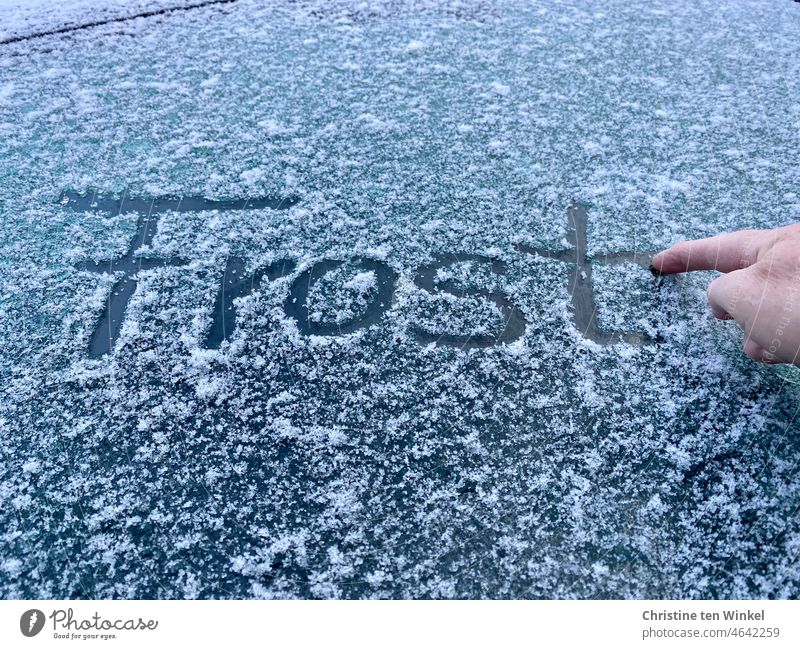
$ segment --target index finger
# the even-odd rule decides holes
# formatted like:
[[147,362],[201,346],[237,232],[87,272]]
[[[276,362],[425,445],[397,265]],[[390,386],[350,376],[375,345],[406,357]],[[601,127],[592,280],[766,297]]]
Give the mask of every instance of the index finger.
[[653,269],[662,274],[671,274],[699,270],[717,270],[723,272],[728,272],[745,268],[756,262],[765,235],[764,231],[752,230],[743,230],[735,232],[702,239],[680,242],[654,256],[651,263]]

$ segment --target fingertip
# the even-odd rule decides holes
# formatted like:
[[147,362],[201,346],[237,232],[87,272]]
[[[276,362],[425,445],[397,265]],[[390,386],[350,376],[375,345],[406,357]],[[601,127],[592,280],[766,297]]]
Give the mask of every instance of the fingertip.
[[650,263],[649,268],[652,273],[656,275],[661,275],[662,273],[661,269],[662,263],[663,252],[659,252],[652,257]]
[[676,272],[669,263],[668,252],[669,254],[670,249],[659,252],[653,256],[650,266],[650,270],[655,276],[667,275]]

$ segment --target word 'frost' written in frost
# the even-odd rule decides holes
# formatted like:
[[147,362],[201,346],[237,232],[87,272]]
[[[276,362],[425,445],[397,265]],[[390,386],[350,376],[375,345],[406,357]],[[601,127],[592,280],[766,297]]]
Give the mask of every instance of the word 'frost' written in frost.
[[[153,243],[159,214],[170,211],[179,212],[288,209],[298,203],[297,197],[264,197],[244,200],[218,201],[195,197],[130,198],[124,192],[122,197],[64,192],[59,203],[70,210],[95,211],[113,214],[138,213],[136,232],[124,254],[108,260],[78,264],[78,270],[113,274],[116,278],[90,338],[88,353],[91,358],[100,358],[113,350],[126,316],[128,302],[135,292],[139,274],[158,268],[187,265],[187,260],[179,257],[157,258],[141,253]],[[264,282],[294,275],[283,307],[286,314],[295,320],[301,335],[340,336],[377,324],[392,304],[397,274],[385,261],[363,257],[350,260],[361,271],[374,273],[376,283],[369,302],[357,316],[337,322],[321,322],[311,317],[308,302],[309,293],[326,275],[342,266],[345,261],[324,259],[296,274],[297,263],[290,259],[281,259],[248,274],[244,260],[236,255],[227,258],[213,309],[211,326],[205,340],[206,348],[218,348],[233,336],[236,328],[236,299],[250,295]],[[567,211],[567,250],[556,251],[519,244],[518,251],[561,261],[572,267],[568,286],[571,297],[574,324],[583,336],[603,345],[624,342],[636,345],[651,344],[653,340],[643,332],[602,330],[597,326],[592,275],[593,262],[612,264],[631,261],[648,269],[651,255],[643,252],[621,252],[587,257],[586,208],[580,205],[571,205]],[[420,343],[458,347],[463,349],[487,347],[513,342],[522,336],[528,323],[519,309],[503,292],[461,287],[451,279],[436,281],[436,272],[463,261],[482,265],[498,276],[506,273],[505,263],[497,259],[477,254],[438,255],[432,263],[420,267],[413,278],[416,286],[434,295],[445,293],[457,297],[480,297],[491,303],[502,315],[503,327],[499,333],[475,335],[434,334],[420,329],[414,333]]]

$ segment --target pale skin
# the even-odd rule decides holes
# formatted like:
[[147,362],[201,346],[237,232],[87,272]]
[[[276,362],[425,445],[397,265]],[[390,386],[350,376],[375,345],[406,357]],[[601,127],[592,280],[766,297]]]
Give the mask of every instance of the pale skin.
[[749,357],[764,363],[792,363],[800,366],[800,223],[770,230],[745,230],[703,239],[681,242],[654,256],[652,262],[653,269],[665,275],[699,270],[716,270],[722,272],[708,287],[707,295],[714,317],[725,320],[734,320],[744,329],[744,351]]

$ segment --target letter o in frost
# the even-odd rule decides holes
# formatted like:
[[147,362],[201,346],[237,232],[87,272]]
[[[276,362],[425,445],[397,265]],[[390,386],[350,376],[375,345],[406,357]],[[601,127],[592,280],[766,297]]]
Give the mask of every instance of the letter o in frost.
[[377,294],[367,307],[365,313],[359,317],[340,323],[322,323],[310,321],[307,301],[310,289],[328,273],[341,266],[345,262],[337,260],[321,260],[297,276],[292,283],[289,294],[284,304],[284,310],[287,315],[295,319],[300,333],[304,335],[336,336],[352,333],[360,329],[376,324],[391,306],[397,275],[385,262],[367,258],[357,258],[356,265],[364,271],[374,271],[377,282]]

